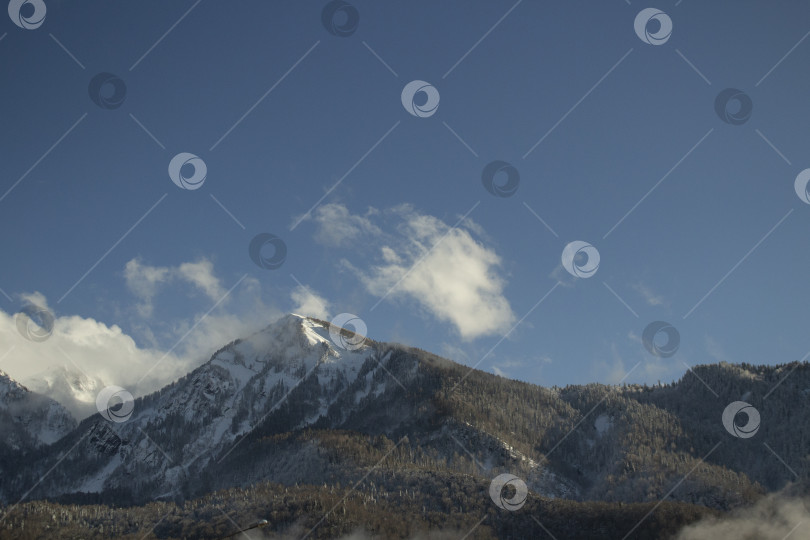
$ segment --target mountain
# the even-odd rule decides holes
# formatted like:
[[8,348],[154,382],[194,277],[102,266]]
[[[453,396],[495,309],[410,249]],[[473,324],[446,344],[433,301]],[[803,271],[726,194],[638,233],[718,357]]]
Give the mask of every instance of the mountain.
[[96,396],[107,384],[100,378],[91,376],[77,369],[72,369],[65,366],[54,366],[42,372],[28,377],[22,381],[25,386],[33,391],[45,395],[58,402],[68,410],[76,419],[83,419],[97,412],[96,403]]
[[55,401],[30,390],[0,370],[0,431],[3,435],[0,445],[0,454],[25,454],[34,449],[54,443],[76,428],[76,422],[67,410]]
[[[158,392],[135,400],[132,415],[120,423],[93,414],[53,446],[37,448],[14,464],[15,472],[0,485],[2,501],[48,499],[54,503],[27,503],[0,518],[18,526],[35,524],[24,515],[62,515],[62,524],[82,536],[77,507],[92,513],[114,536],[154,534],[160,537],[214,537],[233,527],[222,515],[254,520],[266,517],[274,534],[302,535],[314,527],[313,538],[333,538],[359,529],[402,538],[436,528],[464,535],[483,515],[488,521],[476,529],[480,538],[540,536],[546,526],[559,538],[669,537],[686,522],[750,506],[766,495],[810,477],[807,430],[796,427],[810,425],[810,365],[797,363],[780,366],[720,365],[697,366],[674,385],[580,386],[545,388],[477,371],[419,349],[374,341],[344,332],[333,341],[328,322],[289,314],[258,333],[224,346],[203,365]],[[491,480],[504,473],[514,475],[529,488],[524,508],[513,512],[500,509],[489,494]],[[723,425],[724,408],[733,401],[746,401],[760,413],[762,421],[753,438],[734,437]],[[100,506],[66,507],[57,504],[136,505],[128,511]],[[388,534],[371,523],[403,523]],[[136,506],[160,500],[159,506]]]
[[[210,360],[173,384],[152,395],[136,400],[133,415],[124,423],[107,422],[96,415],[81,422],[78,429],[62,445],[65,450],[79,444],[70,456],[63,481],[57,483],[53,474],[42,486],[42,492],[52,496],[67,493],[96,493],[118,489],[132,491],[132,479],[137,478],[138,489],[134,501],[168,496],[186,482],[214,466],[214,459],[261,423],[282,422],[286,429],[299,429],[313,424],[323,416],[351,383],[362,383],[363,389],[353,392],[356,399],[373,392],[383,393],[392,382],[379,383],[380,377],[373,379],[382,359],[372,347],[364,346],[356,351],[341,350],[330,343],[328,326],[290,314],[251,337],[231,343],[214,354]],[[286,409],[277,409],[276,404],[285,405],[283,397],[293,390],[312,393],[304,407],[290,415]]]

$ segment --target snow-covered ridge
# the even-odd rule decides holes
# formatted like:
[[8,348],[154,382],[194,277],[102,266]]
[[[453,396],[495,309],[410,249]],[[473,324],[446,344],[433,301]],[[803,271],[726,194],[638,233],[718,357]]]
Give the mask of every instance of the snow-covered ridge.
[[76,421],[67,410],[55,401],[43,395],[33,392],[9,376],[4,372],[0,370],[0,415],[12,424],[6,425],[4,431],[5,444],[13,449],[25,450],[27,446],[36,447],[54,443],[76,427]]

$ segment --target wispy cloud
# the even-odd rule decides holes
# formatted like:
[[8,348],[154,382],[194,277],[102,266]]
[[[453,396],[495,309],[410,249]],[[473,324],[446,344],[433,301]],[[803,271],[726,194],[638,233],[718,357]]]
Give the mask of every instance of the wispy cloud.
[[[145,265],[135,258],[126,264],[124,271],[126,287],[138,298],[137,313],[129,333],[116,324],[109,324],[91,317],[54,313],[53,331],[48,339],[38,342],[28,341],[18,331],[14,314],[0,310],[0,342],[14,345],[0,367],[12,377],[23,382],[52,373],[64,366],[104,383],[122,386],[137,396],[150,393],[197,367],[210,358],[213,352],[224,344],[257,331],[282,315],[282,311],[263,302],[260,283],[254,278],[243,278],[227,298],[212,310],[227,292],[209,260],[204,260],[163,267]],[[206,301],[205,307],[183,316],[156,321],[152,318],[153,304],[166,285],[173,281],[189,285],[186,294],[204,293]],[[326,301],[316,294],[307,296],[295,291],[291,301],[315,313],[319,301],[326,307]],[[17,295],[23,302],[32,303],[50,310],[46,296],[38,292]],[[86,414],[88,409],[71,410],[77,415]]]
[[643,283],[639,282],[632,285],[633,289],[637,291],[642,297],[646,303],[650,306],[657,306],[665,304],[665,300],[661,295],[657,294],[647,285]]
[[[494,249],[485,245],[472,234],[479,227],[467,218],[454,228],[438,218],[420,213],[407,204],[385,211],[385,215],[393,224],[393,231],[385,230],[373,223],[363,221],[362,231],[374,236],[374,242],[370,243],[376,251],[368,255],[372,261],[369,270],[364,270],[344,258],[341,265],[358,276],[368,292],[387,301],[412,301],[427,314],[439,320],[452,324],[463,340],[469,340],[484,336],[503,334],[515,320],[515,316],[503,292],[506,282],[500,272],[501,260]],[[339,216],[340,222],[359,223],[345,208],[331,209],[331,215]],[[338,226],[338,230],[351,230],[353,235],[358,230]]]
[[[592,364],[593,373],[590,379],[603,381],[607,384],[617,384],[621,381],[629,383],[641,383],[654,384],[658,382],[670,382],[675,380],[683,373],[682,364],[673,362],[669,359],[654,357],[648,354],[641,347],[636,345],[632,331],[627,338],[633,343],[633,351],[628,351],[618,343],[612,342],[606,348],[605,354],[595,359]],[[632,373],[628,378],[626,376],[632,369]],[[639,362],[641,363],[634,369]]]
[[575,284],[578,278],[575,277],[565,270],[561,264],[558,264],[550,273],[548,277],[555,281],[560,285],[567,287],[574,287]]
[[302,315],[315,317],[324,320],[328,320],[330,316],[329,303],[326,299],[307,287],[300,285],[291,291],[291,299],[293,303],[293,312]]
[[311,217],[307,217],[304,221],[313,219],[317,226],[315,238],[319,243],[334,247],[344,247],[371,237],[376,237],[382,235],[382,230],[369,219],[378,215],[379,211],[374,208],[369,208],[364,215],[351,214],[346,206],[336,203],[330,203],[318,208]]
[[[40,342],[32,342],[20,335],[17,329],[14,315],[0,310],[0,342],[13,344],[14,348],[3,361],[1,368],[14,378],[21,381],[64,365],[110,384],[126,386],[132,383],[165,353],[157,349],[138,347],[134,339],[116,325],[108,325],[92,318],[75,315],[55,316],[53,332],[49,338]],[[172,353],[163,364],[163,368],[142,386],[142,390],[153,390],[155,385],[167,382],[189,367],[188,361]],[[25,295],[42,307],[47,307],[47,301],[41,294]]]
[[705,339],[705,344],[706,350],[709,356],[718,362],[731,362],[730,358],[720,343],[714,338],[706,334]]
[[204,293],[209,299],[216,301],[222,297],[226,290],[214,274],[213,263],[206,259],[201,259],[195,262],[186,262],[174,267],[164,266],[165,267],[145,265],[137,257],[125,263],[124,276],[128,288],[139,300],[137,307],[138,313],[143,317],[147,318],[152,316],[154,308],[153,300],[162,286],[177,280],[191,285],[196,289]]
[[687,526],[678,535],[676,540],[710,540],[730,538],[755,538],[759,540],[783,540],[807,538],[810,530],[810,513],[807,498],[790,497],[781,493],[767,495],[752,506],[741,509],[719,518],[709,517]]
[[215,277],[213,271],[213,265],[211,261],[204,259],[196,262],[187,262],[180,265],[176,271],[177,275],[182,279],[195,286],[205,294],[210,299],[215,301],[221,298],[227,290],[221,284],[218,278]]

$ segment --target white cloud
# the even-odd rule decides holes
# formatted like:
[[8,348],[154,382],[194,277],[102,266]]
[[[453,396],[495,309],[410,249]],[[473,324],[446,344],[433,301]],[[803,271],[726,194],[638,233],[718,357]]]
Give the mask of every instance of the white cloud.
[[397,264],[402,264],[403,260],[393,249],[388,246],[383,246],[381,249],[381,254],[383,259],[386,263]]
[[[655,384],[659,381],[666,383],[673,381],[683,374],[684,369],[682,362],[675,362],[670,358],[653,357],[640,347],[633,346],[637,353],[632,355],[638,359],[628,359],[620,352],[618,343],[610,343],[610,359],[601,358],[595,359],[592,365],[595,380],[605,381],[605,384],[638,383]],[[630,341],[636,343],[632,331],[628,337]]]
[[50,309],[48,305],[47,300],[44,295],[39,292],[35,292],[29,293],[23,293],[17,296],[22,300],[24,304],[29,304],[37,306],[46,309]]
[[294,304],[293,312],[302,315],[315,317],[324,320],[329,320],[329,302],[314,291],[309,288],[299,285],[291,293],[291,299]]
[[219,280],[213,275],[213,264],[209,261],[204,259],[193,263],[188,262],[181,264],[177,269],[177,274],[182,278],[194,285],[207,295],[210,299],[216,302],[223,297],[226,291],[220,284]]
[[509,376],[506,373],[496,366],[492,366],[492,369],[495,374],[501,377],[503,377],[505,378]]
[[790,537],[801,538],[807,538],[807,530],[810,526],[810,499],[786,496],[782,493],[768,495],[758,500],[755,504],[718,517],[707,517],[685,527],[678,533],[677,540],[710,540],[732,538],[755,538],[759,540],[785,540]]
[[[83,372],[91,378],[98,378],[108,384],[116,384],[128,388],[135,394],[142,390],[151,390],[160,382],[165,383],[182,374],[190,367],[187,360],[173,354],[167,356],[161,367],[139,385],[134,384],[163,354],[160,350],[139,348],[132,337],[126,334],[116,325],[109,326],[94,319],[77,316],[55,316],[52,336],[44,341],[37,342],[26,339],[18,332],[15,321],[15,315],[0,310],[0,342],[9,346],[0,368],[13,378],[24,382],[27,378],[52,370],[56,366],[66,366],[73,371]],[[38,305],[44,306],[48,303],[39,301]]]
[[[262,299],[262,290],[259,280],[246,276],[214,310],[207,306],[204,311],[197,312],[184,317],[161,321],[160,325],[152,325],[161,330],[157,336],[151,328],[133,325],[139,336],[163,350],[173,349],[174,354],[180,359],[178,372],[184,373],[207,360],[214,351],[234,339],[246,336],[262,328],[284,314],[278,308],[266,305]],[[196,289],[204,292],[212,304],[221,301],[227,292],[214,275],[212,264],[184,263],[175,268],[185,281],[194,284]],[[161,364],[171,361],[167,357]]]
[[213,272],[213,263],[205,258],[195,262],[186,262],[174,267],[161,267],[142,264],[140,260],[136,258],[125,263],[124,275],[128,289],[140,299],[136,307],[141,316],[147,318],[152,316],[154,307],[154,299],[161,286],[176,279],[189,284],[206,295],[210,299],[215,302],[221,299],[226,292]]
[[525,375],[527,363],[525,360],[511,359],[503,359],[491,365],[491,368],[494,373],[502,377],[513,378],[514,372],[514,368],[519,368],[517,369]]
[[466,228],[452,228],[438,218],[418,213],[411,206],[403,205],[391,210],[388,215],[396,220],[396,233],[383,235],[376,244],[381,263],[364,272],[344,260],[343,265],[355,272],[371,294],[381,297],[413,300],[430,315],[453,325],[464,340],[490,335],[501,335],[507,331],[515,320],[515,316],[503,292],[505,281],[498,273],[502,261],[494,250],[477,241]]
[[[224,303],[206,316],[202,312],[193,314],[189,317],[162,322],[160,335],[156,335],[147,324],[133,325],[133,329],[148,345],[141,345],[119,326],[75,315],[55,315],[52,336],[41,342],[29,341],[18,332],[14,315],[0,310],[0,368],[16,380],[23,382],[56,373],[58,368],[65,367],[73,373],[82,373],[90,380],[100,380],[105,385],[116,385],[124,387],[137,397],[153,392],[194,369],[209,359],[212,353],[230,341],[257,331],[282,315],[281,311],[262,303],[260,285],[256,279],[248,277],[242,280],[229,297],[232,301],[226,311]],[[129,289],[141,298],[149,311],[160,284],[168,281],[172,275],[191,284],[211,298],[221,298],[224,293],[213,273],[213,266],[208,262],[186,263],[174,268],[148,267],[133,259],[128,263],[124,272]],[[79,418],[95,411],[93,390],[80,397],[80,402],[64,404]],[[19,295],[23,300],[47,308],[47,300],[41,293]]]
[[125,264],[124,275],[128,288],[142,301],[136,306],[142,317],[150,317],[153,312],[153,299],[157,291],[159,284],[164,283],[168,280],[170,272],[169,268],[163,268],[147,266],[142,265],[138,259],[132,259]]
[[369,216],[377,215],[378,211],[373,208],[369,208],[365,216],[352,215],[344,205],[332,203],[320,206],[314,213],[313,217],[317,225],[315,237],[318,242],[334,247],[342,247],[358,241],[365,236],[377,236],[383,232],[369,220]]

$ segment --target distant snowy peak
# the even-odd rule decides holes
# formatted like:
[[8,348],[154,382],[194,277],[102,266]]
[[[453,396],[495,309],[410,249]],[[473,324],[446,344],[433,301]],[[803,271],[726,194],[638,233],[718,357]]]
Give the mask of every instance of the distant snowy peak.
[[91,376],[77,369],[71,369],[66,366],[59,366],[50,368],[38,374],[25,378],[25,384],[34,391],[43,392],[39,388],[48,389],[63,388],[75,399],[85,402],[94,402],[97,394],[104,386],[104,382],[98,377]]
[[78,419],[82,419],[96,412],[95,400],[99,392],[107,385],[102,379],[96,376],[92,376],[77,369],[72,369],[66,366],[55,366],[35,375],[28,377],[23,381],[26,386],[34,391],[47,396],[63,405]]
[[0,370],[0,417],[6,422],[4,432],[4,443],[14,449],[23,449],[28,446],[39,446],[55,442],[76,427],[76,421],[67,410],[55,401],[43,395],[31,391],[5,373]]

